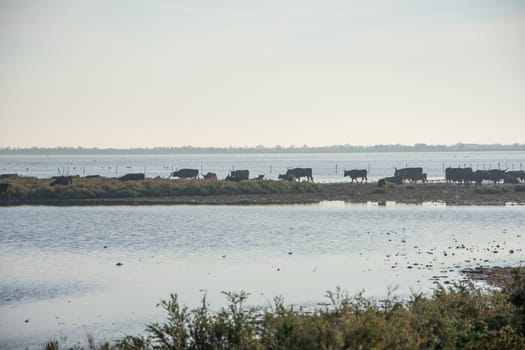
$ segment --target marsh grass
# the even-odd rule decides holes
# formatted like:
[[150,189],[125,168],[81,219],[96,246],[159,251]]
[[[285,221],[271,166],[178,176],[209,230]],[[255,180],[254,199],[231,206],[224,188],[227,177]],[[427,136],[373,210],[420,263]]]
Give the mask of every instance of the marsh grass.
[[479,194],[486,194],[495,195],[504,193],[508,192],[508,189],[504,187],[498,186],[494,186],[492,187],[484,187],[476,188],[474,191],[474,193]]
[[320,192],[320,185],[307,182],[296,182],[265,180],[249,180],[237,182],[224,181],[190,180],[171,180],[158,178],[123,182],[119,180],[110,178],[89,178],[73,177],[73,184],[65,186],[58,185],[50,186],[51,179],[42,179],[17,177],[8,179],[11,186],[11,198],[16,199],[89,199],[155,197],[225,195],[252,194],[293,193]]
[[[438,286],[432,295],[413,294],[408,301],[401,301],[391,295],[379,302],[366,298],[361,294],[351,297],[340,289],[327,293],[329,303],[322,307],[310,310],[285,305],[283,298],[275,298],[272,304],[265,307],[248,306],[248,293],[225,293],[228,305],[215,312],[211,310],[204,295],[200,306],[191,310],[181,305],[176,294],[171,294],[170,299],[159,304],[168,315],[164,323],[154,323],[146,326],[146,336],[128,336],[111,344],[101,344],[100,349],[121,349],[125,350],[148,349],[288,349],[295,350],[342,349],[525,349],[525,277],[523,269],[515,269],[511,279],[500,289],[483,290],[471,284],[460,284],[447,288]],[[47,349],[58,349],[58,343],[51,341]]]
[[525,192],[525,185],[518,185],[514,187],[514,192]]

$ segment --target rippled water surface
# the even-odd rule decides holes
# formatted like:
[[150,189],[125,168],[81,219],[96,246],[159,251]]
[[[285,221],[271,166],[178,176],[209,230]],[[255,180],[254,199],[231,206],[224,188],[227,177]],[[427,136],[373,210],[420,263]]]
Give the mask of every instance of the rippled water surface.
[[365,296],[382,297],[389,288],[398,286],[397,296],[408,296],[411,290],[429,292],[435,282],[459,281],[461,268],[482,265],[518,265],[524,262],[525,206],[493,207],[447,207],[434,204],[377,206],[327,202],[316,205],[256,206],[38,207],[0,208],[0,347],[34,345],[49,339],[67,336],[70,343],[85,339],[86,334],[111,338],[141,331],[145,323],[163,319],[163,315],[154,305],[176,291],[185,305],[195,306],[206,290],[212,306],[220,307],[224,300],[220,292],[245,290],[251,293],[250,301],[255,304],[265,304],[275,296],[283,295],[288,303],[312,305],[322,301],[326,290],[340,286],[353,294],[365,289]]

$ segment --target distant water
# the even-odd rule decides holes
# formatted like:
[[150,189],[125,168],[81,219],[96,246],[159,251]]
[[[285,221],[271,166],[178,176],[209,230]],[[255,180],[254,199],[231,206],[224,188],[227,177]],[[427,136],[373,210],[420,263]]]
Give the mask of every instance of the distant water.
[[314,179],[319,182],[342,182],[344,169],[367,169],[371,180],[393,175],[394,168],[411,167],[423,167],[430,180],[444,179],[444,168],[448,166],[459,167],[469,166],[475,169],[499,168],[516,170],[525,168],[525,151],[502,151],[498,152],[426,152],[372,153],[320,153],[276,154],[272,153],[248,154],[197,154],[163,155],[62,155],[41,156],[19,155],[0,156],[0,173],[17,173],[21,175],[45,178],[61,174],[78,175],[100,175],[110,177],[121,176],[127,173],[145,172],[148,177],[167,177],[174,169],[187,168],[199,169],[201,173],[214,172],[221,178],[225,178],[230,170],[249,169],[251,178],[262,174],[269,179],[276,179],[279,173],[285,173],[287,168],[302,167],[312,167]]
[[489,207],[448,207],[436,204],[406,205],[346,204],[342,202],[324,202],[315,205],[253,206],[39,207],[32,206],[0,208],[0,348],[36,347],[47,340],[67,337],[66,344],[73,345],[91,333],[98,339],[111,339],[141,332],[146,323],[163,320],[164,316],[155,304],[176,291],[184,305],[195,306],[206,290],[212,307],[219,307],[224,301],[221,291],[249,291],[251,303],[264,305],[277,295],[283,295],[288,303],[308,305],[324,302],[325,291],[340,286],[353,294],[364,289],[367,296],[383,297],[391,287],[399,286],[395,294],[406,298],[412,291],[429,292],[436,282],[460,280],[459,269],[481,265],[518,265],[524,263],[525,231],[525,206]]

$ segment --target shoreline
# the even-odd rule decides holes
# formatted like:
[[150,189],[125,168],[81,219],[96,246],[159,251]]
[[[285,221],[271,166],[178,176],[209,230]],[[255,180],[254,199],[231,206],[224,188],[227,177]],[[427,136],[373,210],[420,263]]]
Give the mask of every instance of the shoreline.
[[476,205],[483,206],[488,205],[503,206],[508,204],[525,205],[525,192],[515,191],[515,187],[521,185],[500,184],[496,185],[490,184],[484,185],[479,189],[457,185],[450,185],[443,183],[407,184],[390,187],[383,190],[378,188],[376,183],[355,184],[347,183],[318,183],[319,191],[315,192],[292,193],[248,194],[181,195],[175,196],[151,196],[120,198],[59,199],[55,198],[27,199],[14,198],[6,199],[0,199],[0,206],[40,205],[45,206],[104,206],[127,205],[276,205],[315,204],[326,201],[342,201],[348,203],[361,203],[374,202],[381,203],[392,202],[404,204],[421,204],[425,202],[431,202],[442,203],[448,206],[467,206]]

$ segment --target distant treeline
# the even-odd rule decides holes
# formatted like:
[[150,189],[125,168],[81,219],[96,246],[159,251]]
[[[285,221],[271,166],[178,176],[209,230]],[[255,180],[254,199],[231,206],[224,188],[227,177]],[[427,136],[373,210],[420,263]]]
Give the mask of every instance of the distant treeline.
[[278,145],[271,147],[260,146],[252,147],[195,147],[191,146],[173,147],[131,148],[126,149],[112,148],[57,147],[55,148],[43,148],[39,147],[25,148],[0,148],[0,155],[18,155],[29,154],[34,155],[43,154],[47,155],[52,154],[186,154],[219,153],[343,153],[376,152],[450,152],[473,151],[525,151],[525,144],[512,144],[508,145],[496,144],[468,144],[458,143],[454,145],[429,145],[420,143],[413,145],[377,145],[369,146],[339,145],[312,147],[305,145],[300,147],[292,146],[282,146]]

